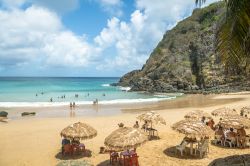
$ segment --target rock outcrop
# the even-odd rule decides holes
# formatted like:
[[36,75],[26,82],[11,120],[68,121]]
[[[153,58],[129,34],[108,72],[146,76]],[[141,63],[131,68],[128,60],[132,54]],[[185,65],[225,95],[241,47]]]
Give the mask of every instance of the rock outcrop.
[[226,72],[220,59],[216,53],[214,44],[215,42],[215,35],[218,21],[225,13],[223,2],[211,4],[211,5],[202,9],[195,9],[191,16],[180,22],[171,30],[166,32],[156,48],[154,49],[146,63],[141,70],[135,70],[124,75],[116,85],[123,86],[130,86],[132,91],[164,92],[174,92],[199,93],[214,92],[212,93],[228,92],[234,90],[250,90],[250,82],[244,76],[240,75],[235,76]]

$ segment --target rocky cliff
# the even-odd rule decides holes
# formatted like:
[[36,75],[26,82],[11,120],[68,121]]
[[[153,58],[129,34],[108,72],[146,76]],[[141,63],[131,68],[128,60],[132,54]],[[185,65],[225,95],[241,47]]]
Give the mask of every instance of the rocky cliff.
[[180,22],[171,30],[166,32],[156,48],[154,49],[146,63],[141,70],[135,70],[124,75],[119,81],[118,85],[123,86],[130,86],[132,91],[164,92],[184,92],[189,93],[212,92],[220,92],[231,91],[231,89],[238,89],[249,90],[249,82],[243,81],[244,85],[238,81],[240,80],[244,80],[244,76],[238,75],[230,75],[224,71],[224,67],[220,60],[216,54],[214,45],[215,41],[216,26],[219,20],[225,13],[225,9],[223,3],[215,3],[203,9],[195,9],[191,16]]

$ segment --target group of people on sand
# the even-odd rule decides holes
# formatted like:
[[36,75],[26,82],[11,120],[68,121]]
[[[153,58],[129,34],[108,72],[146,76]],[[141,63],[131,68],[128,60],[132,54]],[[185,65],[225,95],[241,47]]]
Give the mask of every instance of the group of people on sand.
[[[215,132],[215,136],[220,143],[224,146],[225,146],[225,142],[230,142],[234,145],[243,148],[246,146],[246,132],[244,128],[245,127],[242,127],[238,129],[234,129],[232,128],[226,129],[219,125],[217,125],[216,128]],[[217,141],[216,143],[218,143]]]
[[70,139],[64,138],[62,140],[62,153],[63,155],[66,151],[64,150],[68,150],[64,148],[67,146],[67,145],[71,147],[70,149],[72,150],[80,148],[81,149],[85,149],[85,145],[80,143],[80,141],[76,139],[68,140]]
[[[144,121],[144,123],[141,128],[141,130],[142,128],[145,132],[149,127],[148,121]],[[138,121],[137,120],[133,126],[133,128],[140,128]]]
[[98,105],[98,99],[96,99],[93,101],[93,105]]
[[75,108],[76,106],[75,102],[70,102],[70,108]]

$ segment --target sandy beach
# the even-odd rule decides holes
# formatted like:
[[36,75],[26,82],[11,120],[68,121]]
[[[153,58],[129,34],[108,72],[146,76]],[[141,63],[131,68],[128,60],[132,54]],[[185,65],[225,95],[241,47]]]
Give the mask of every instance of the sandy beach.
[[[129,105],[121,107],[119,113],[113,115],[110,113],[104,116],[105,112],[99,116],[69,116],[69,110],[64,108],[56,108],[58,113],[61,109],[65,116],[53,116],[49,117],[43,116],[33,117],[15,118],[6,123],[0,123],[0,166],[34,166],[55,165],[62,160],[59,156],[61,145],[60,131],[65,127],[72,123],[80,121],[88,123],[98,131],[98,136],[90,140],[83,141],[87,149],[92,152],[91,157],[84,157],[79,159],[89,160],[92,164],[101,166],[108,165],[109,161],[109,154],[99,154],[100,147],[104,145],[104,139],[114,130],[118,128],[117,124],[121,122],[128,126],[133,126],[136,120],[136,116],[145,111],[154,110],[161,114],[166,121],[167,125],[161,125],[157,126],[159,133],[160,139],[149,141],[137,149],[139,157],[139,162],[141,166],[158,166],[185,165],[200,166],[207,165],[215,159],[237,154],[245,154],[250,153],[250,149],[233,149],[218,147],[210,144],[210,150],[207,156],[202,159],[196,158],[190,158],[186,157],[180,158],[174,155],[174,146],[180,143],[184,135],[176,132],[171,129],[172,124],[182,119],[187,112],[197,109],[201,109],[205,111],[210,112],[217,108],[226,106],[234,108],[238,110],[244,106],[249,106],[250,102],[250,93],[237,93],[233,94],[208,95],[206,96],[200,95],[189,95],[171,101],[167,101],[144,105],[140,104],[132,107]],[[16,112],[30,110],[33,108],[18,108]],[[36,108],[35,111],[41,112],[45,108]],[[54,108],[48,108],[53,113]],[[112,108],[112,104],[111,106],[104,109]],[[246,134],[250,134],[249,129]],[[215,118],[216,122],[219,119]]]

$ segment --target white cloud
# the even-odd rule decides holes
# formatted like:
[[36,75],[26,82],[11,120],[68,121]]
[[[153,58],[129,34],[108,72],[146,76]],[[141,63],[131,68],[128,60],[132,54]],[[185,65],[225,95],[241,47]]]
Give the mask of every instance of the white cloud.
[[113,6],[120,5],[121,4],[121,0],[99,0],[102,4],[107,5]]
[[94,0],[97,1],[99,3],[104,10],[112,15],[118,16],[122,16],[123,14],[123,12],[121,8],[123,4],[123,1],[121,0]]
[[25,3],[26,0],[0,0],[0,5],[2,2],[3,6],[8,8],[8,7],[12,8],[13,7],[18,7]]
[[19,7],[25,4],[30,3],[34,5],[36,5],[47,8],[56,12],[61,13],[67,12],[76,9],[79,5],[79,0],[0,0],[0,6],[1,4],[6,8],[10,8],[10,9]]
[[124,73],[125,72],[135,69],[139,69],[146,61],[152,51],[156,46],[163,36],[166,31],[174,26],[177,22],[190,15],[191,15],[192,11],[195,6],[194,0],[174,0],[176,1],[168,0],[136,0],[136,10],[131,14],[129,22],[120,21],[119,19],[114,17],[108,21],[107,26],[101,31],[100,35],[95,38],[95,42],[100,46],[106,49],[116,49],[115,57],[105,59],[105,63],[98,66],[98,69],[124,69]]
[[26,0],[29,1],[34,4],[37,5],[44,7],[57,12],[58,13],[64,13],[66,12],[76,10],[74,9],[78,8],[79,4],[79,0]]
[[0,10],[0,68],[2,71],[5,66],[23,66],[31,64],[38,64],[40,68],[48,66],[75,67],[84,67],[95,66],[100,70],[119,70],[119,73],[124,73],[134,69],[139,69],[146,61],[150,54],[162,37],[166,30],[174,26],[178,21],[191,14],[192,10],[195,5],[193,0],[178,0],[174,1],[166,0],[136,0],[136,10],[130,16],[130,20],[125,22],[119,19],[119,12],[123,3],[122,0],[99,0],[100,4],[107,10],[115,16],[109,19],[106,26],[102,30],[94,39],[94,43],[89,43],[83,36],[79,36],[64,27],[58,15],[54,11],[60,11],[76,7],[73,2],[78,2],[78,0],[74,0],[70,6],[68,3],[68,8],[63,6],[67,6],[66,0],[62,0],[62,7],[53,7],[54,1],[31,0],[34,4],[24,10],[17,7],[25,2],[21,0],[6,1],[8,0],[0,0],[0,1],[12,7],[7,10]]
[[18,66],[29,63],[38,62],[43,65],[49,65],[75,67],[82,67],[87,65],[91,62],[91,58],[93,58],[97,55],[94,48],[93,48],[86,42],[84,37],[77,36],[72,32],[64,28],[59,17],[55,13],[43,8],[35,6],[31,6],[25,10],[21,10],[17,9],[0,11],[0,20],[1,24],[0,29],[0,64],[2,67],[7,66]]

